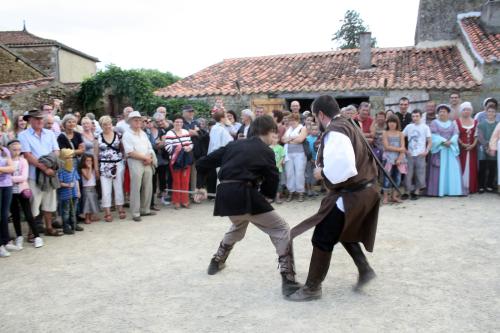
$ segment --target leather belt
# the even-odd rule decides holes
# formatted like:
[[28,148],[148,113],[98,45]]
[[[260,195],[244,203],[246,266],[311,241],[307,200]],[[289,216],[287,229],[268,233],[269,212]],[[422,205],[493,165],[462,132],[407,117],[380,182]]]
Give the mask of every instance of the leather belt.
[[357,192],[362,190],[373,186],[374,184],[375,186],[375,180],[371,180],[349,188],[342,188],[333,190],[332,192],[341,193],[348,193]]
[[253,183],[251,181],[239,180],[220,180],[220,184],[224,184],[237,183],[242,183],[248,186],[253,186]]

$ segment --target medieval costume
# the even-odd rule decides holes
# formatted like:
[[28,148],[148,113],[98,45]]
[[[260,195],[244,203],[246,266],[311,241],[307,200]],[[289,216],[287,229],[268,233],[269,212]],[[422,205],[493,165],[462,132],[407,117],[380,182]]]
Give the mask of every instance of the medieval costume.
[[243,239],[247,228],[250,222],[269,235],[279,257],[279,264],[283,282],[282,293],[287,295],[297,290],[299,286],[295,281],[295,274],[293,268],[293,258],[289,249],[290,233],[289,226],[282,217],[276,213],[266,199],[275,197],[278,189],[279,175],[273,151],[258,137],[254,136],[250,138],[231,142],[197,161],[197,188],[201,189],[205,184],[206,175],[212,170],[220,167],[218,175],[220,182],[217,188],[214,211],[214,216],[228,216],[232,223],[221,242],[209,265],[208,274],[212,275],[224,268],[224,264],[235,243]]
[[379,190],[376,184],[377,170],[375,162],[359,129],[349,120],[336,112],[323,133],[317,159],[317,167],[322,168],[321,174],[328,190],[326,197],[322,201],[318,212],[292,229],[291,234],[292,238],[316,225],[312,239],[313,249],[307,280],[304,286],[287,298],[293,301],[305,301],[321,298],[321,283],[325,278],[329,269],[331,256],[335,244],[340,241],[354,261],[359,272],[358,288],[376,276],[369,264],[358,242],[362,242],[366,250],[372,252],[374,247],[380,199]]
[[462,173],[462,179],[464,191],[464,194],[470,194],[478,192],[478,165],[477,146],[474,146],[471,150],[466,150],[463,145],[473,145],[477,139],[477,129],[478,123],[475,119],[471,126],[465,126],[459,117],[456,122],[459,132],[459,141],[462,145],[460,152],[459,156]]

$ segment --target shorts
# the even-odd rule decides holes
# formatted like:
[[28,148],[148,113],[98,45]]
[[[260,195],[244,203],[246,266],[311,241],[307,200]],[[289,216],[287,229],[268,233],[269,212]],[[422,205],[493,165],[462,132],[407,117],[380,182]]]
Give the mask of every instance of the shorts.
[[43,191],[37,186],[35,181],[30,179],[29,181],[29,185],[32,192],[32,198],[30,199],[32,215],[35,217],[40,214],[40,204],[41,206],[41,210],[45,212],[55,212],[57,208],[57,196],[56,189],[52,189],[47,191]]

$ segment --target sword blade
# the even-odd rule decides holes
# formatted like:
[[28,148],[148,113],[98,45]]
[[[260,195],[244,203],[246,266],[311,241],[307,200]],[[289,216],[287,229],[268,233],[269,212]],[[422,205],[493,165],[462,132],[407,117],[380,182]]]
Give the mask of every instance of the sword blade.
[[[177,190],[167,189],[166,192],[182,193],[191,194],[199,194],[199,192],[195,191],[181,190]],[[214,197],[217,195],[214,193],[207,193],[207,196],[210,197]]]

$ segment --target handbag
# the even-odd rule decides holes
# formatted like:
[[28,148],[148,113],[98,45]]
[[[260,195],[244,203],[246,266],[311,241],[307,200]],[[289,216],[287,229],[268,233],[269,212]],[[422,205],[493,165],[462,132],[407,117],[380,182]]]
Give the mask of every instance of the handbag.
[[176,136],[181,146],[180,151],[175,160],[173,164],[173,169],[177,170],[186,168],[188,166],[193,164],[193,161],[192,152],[187,152],[183,149],[182,145],[182,141],[180,139],[174,131],[174,133]]
[[31,189],[25,189],[20,192],[20,194],[21,196],[26,199],[30,199],[32,197],[32,193]]

